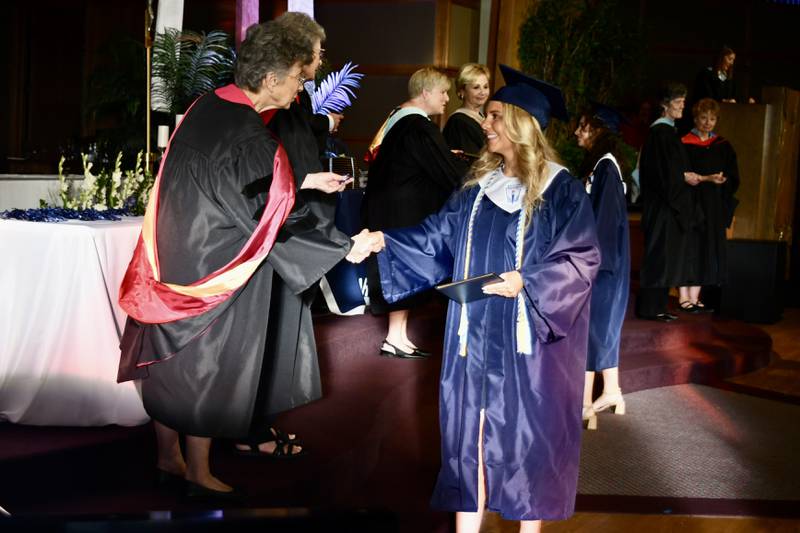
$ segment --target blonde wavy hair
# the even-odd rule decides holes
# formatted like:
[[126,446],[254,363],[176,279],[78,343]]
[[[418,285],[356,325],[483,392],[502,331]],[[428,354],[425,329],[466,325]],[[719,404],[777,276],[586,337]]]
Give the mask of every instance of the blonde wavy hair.
[[[502,103],[503,120],[506,132],[513,145],[513,151],[515,156],[518,178],[527,189],[523,202],[529,222],[533,212],[541,203],[548,174],[547,161],[560,162],[555,152],[549,144],[536,119],[526,111],[512,104]],[[484,147],[478,160],[473,163],[463,188],[475,186],[482,177],[500,167],[504,161],[502,155],[491,153]]]

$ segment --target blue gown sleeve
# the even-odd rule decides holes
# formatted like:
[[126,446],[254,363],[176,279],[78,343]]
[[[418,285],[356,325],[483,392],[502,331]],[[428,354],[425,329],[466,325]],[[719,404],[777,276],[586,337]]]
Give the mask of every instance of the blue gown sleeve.
[[590,196],[596,223],[598,242],[601,253],[601,261],[600,270],[615,273],[619,271],[623,262],[620,253],[622,245],[623,234],[620,228],[627,223],[627,209],[623,186],[615,166],[610,161],[604,160],[594,170]]
[[384,231],[385,249],[377,255],[383,295],[387,302],[392,303],[403,299],[429,288],[452,277],[454,258],[458,229],[462,227],[463,209],[470,206],[466,199],[469,195],[462,191],[455,191],[439,212],[429,216],[416,226]]
[[578,181],[571,178],[552,183],[553,194],[546,194],[543,206],[535,213],[526,237],[524,256],[521,272],[526,303],[538,339],[543,343],[551,343],[566,336],[589,302],[592,284],[600,264],[600,257],[593,213],[589,199]]

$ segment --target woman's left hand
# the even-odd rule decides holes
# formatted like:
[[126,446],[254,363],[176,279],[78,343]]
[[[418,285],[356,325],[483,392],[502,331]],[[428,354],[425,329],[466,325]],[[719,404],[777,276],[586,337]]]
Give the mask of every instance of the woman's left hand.
[[485,285],[482,289],[485,294],[489,294],[512,298],[516,297],[519,294],[523,287],[523,281],[519,272],[516,270],[499,274],[503,281]]

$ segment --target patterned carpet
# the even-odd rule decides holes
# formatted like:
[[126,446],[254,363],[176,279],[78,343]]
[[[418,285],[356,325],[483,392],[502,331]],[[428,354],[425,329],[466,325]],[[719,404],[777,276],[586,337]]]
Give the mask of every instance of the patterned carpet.
[[800,500],[800,463],[796,455],[800,447],[800,406],[750,396],[698,385],[688,384],[641,391],[626,395],[627,414],[621,417],[607,412],[599,415],[599,430],[584,432],[578,493],[582,495],[606,495],[690,498],[763,500]]

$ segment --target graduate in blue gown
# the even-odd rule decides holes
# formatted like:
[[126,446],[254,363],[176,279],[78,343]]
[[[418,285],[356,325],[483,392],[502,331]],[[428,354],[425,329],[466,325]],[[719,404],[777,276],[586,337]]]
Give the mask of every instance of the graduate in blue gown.
[[[578,175],[585,180],[595,218],[602,260],[592,291],[583,416],[590,429],[597,429],[596,413],[612,407],[617,414],[625,414],[625,405],[618,379],[619,353],[622,327],[628,303],[630,279],[630,252],[628,219],[619,148],[619,127],[622,117],[617,110],[601,104],[595,104],[580,117],[575,134],[579,146],[587,151]],[[602,371],[604,391],[596,401],[591,402],[595,371]]]
[[591,204],[580,182],[554,161],[555,157],[542,132],[551,115],[567,118],[560,90],[502,65],[507,85],[492,96],[482,128],[487,138],[487,147],[473,166],[466,186],[454,193],[442,209],[416,226],[379,233],[385,247],[378,257],[383,294],[388,301],[396,301],[447,280],[458,280],[491,272],[499,273],[503,281],[482,288],[488,297],[461,305],[452,301],[448,309],[440,389],[441,469],[432,499],[434,508],[455,512],[458,532],[478,531],[485,506],[509,520],[521,520],[520,531],[539,531],[542,519],[564,519],[573,514],[580,454],[581,410],[589,320],[591,286],[600,262]]

